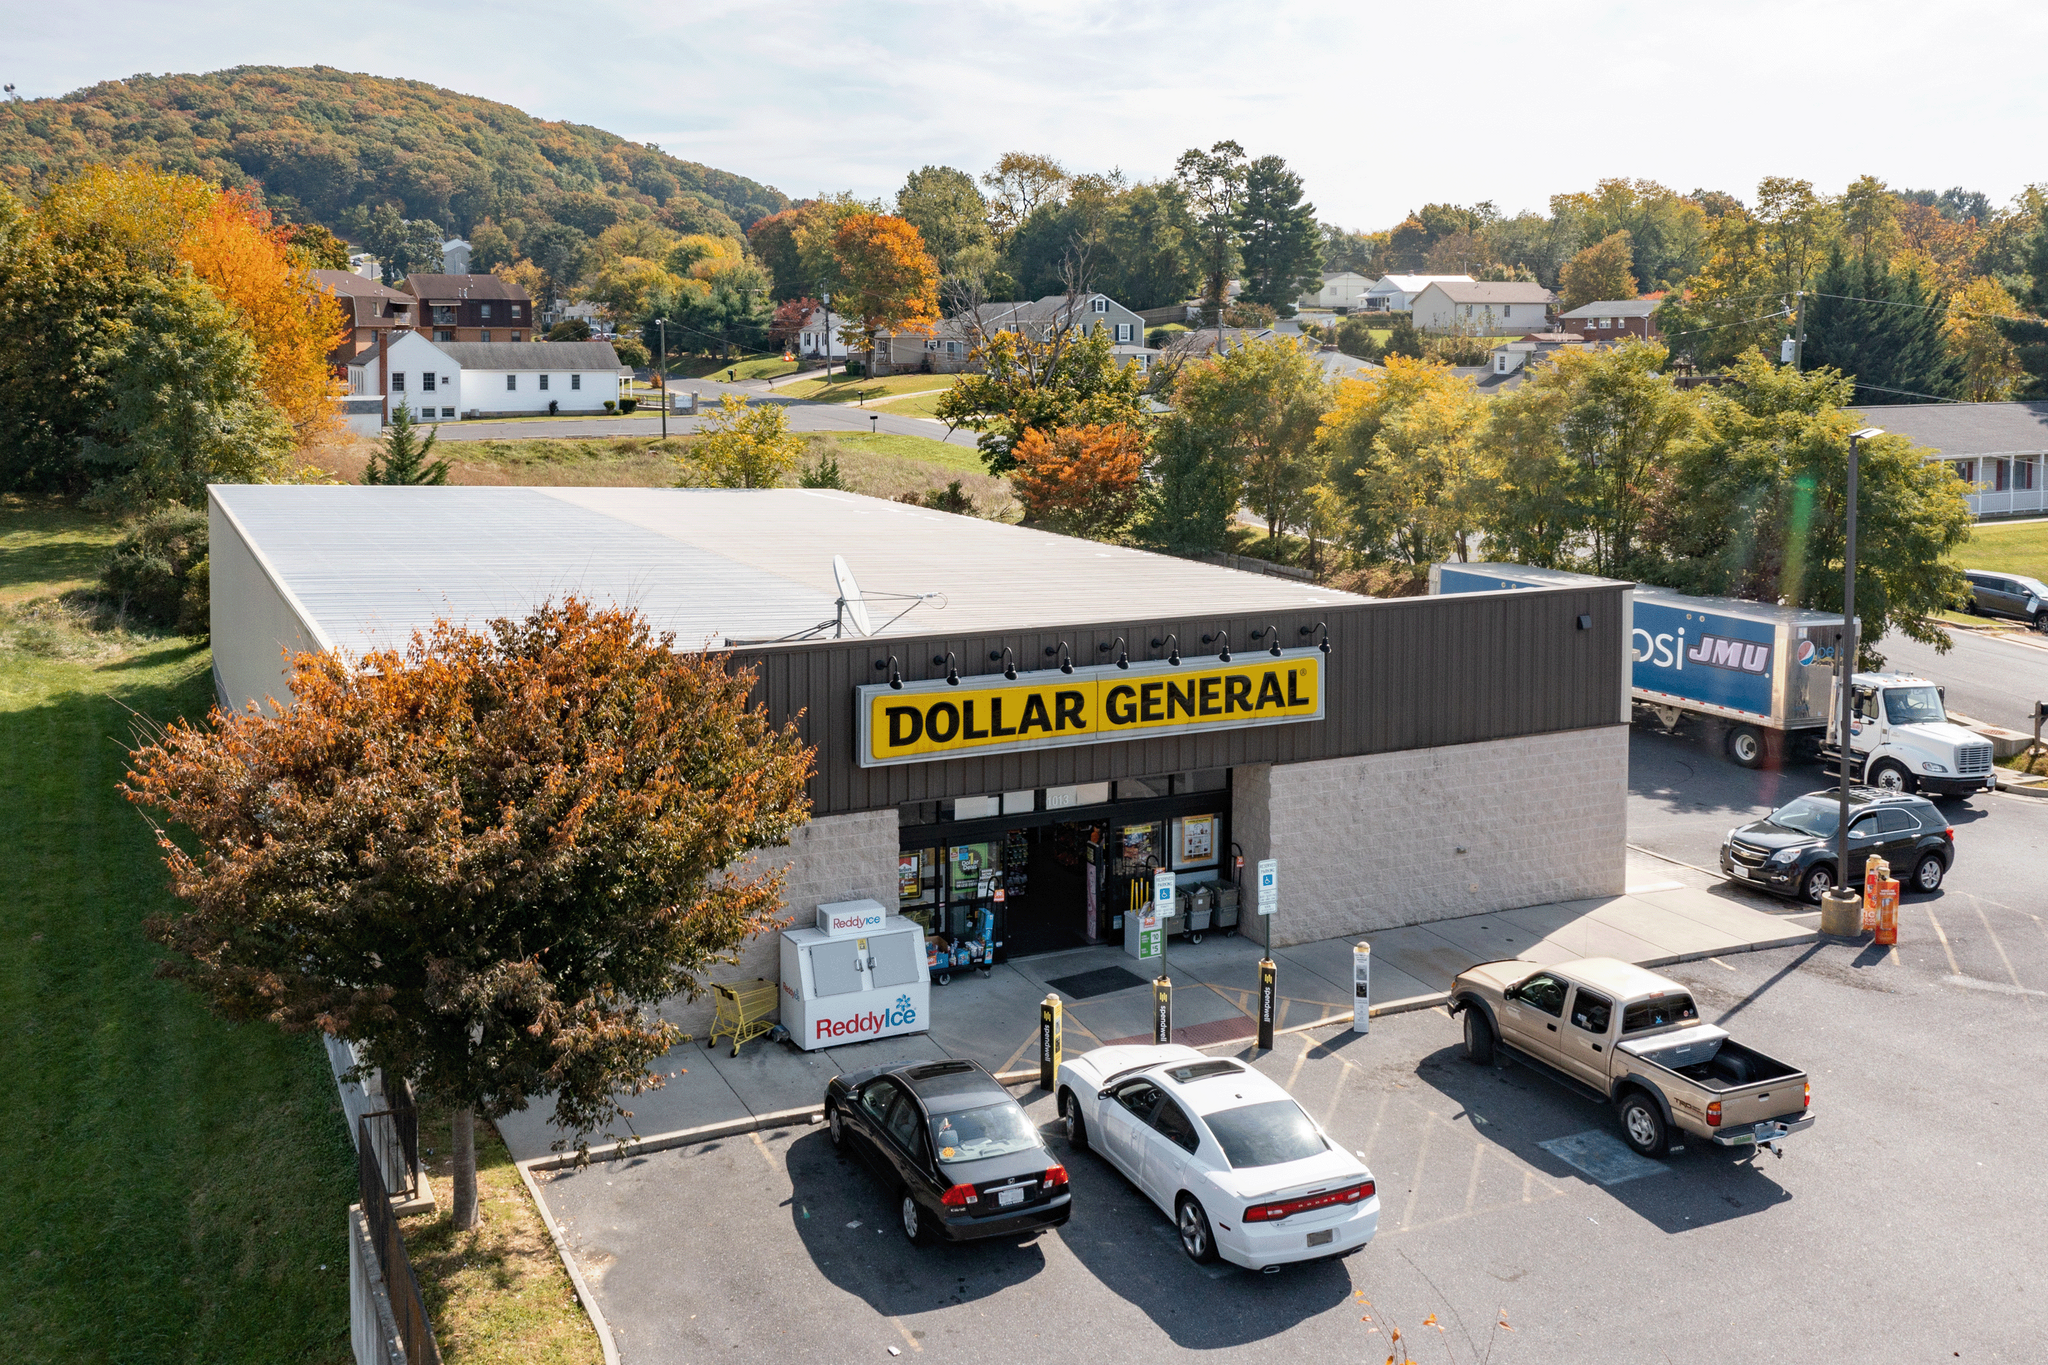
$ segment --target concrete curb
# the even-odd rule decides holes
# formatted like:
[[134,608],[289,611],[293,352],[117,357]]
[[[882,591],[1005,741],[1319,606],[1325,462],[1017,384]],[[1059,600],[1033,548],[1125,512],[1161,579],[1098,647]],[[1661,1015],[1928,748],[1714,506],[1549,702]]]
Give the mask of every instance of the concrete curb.
[[620,1365],[620,1358],[613,1335],[592,1291],[582,1275],[561,1231],[529,1169],[531,1163],[514,1163],[536,1208],[540,1212],[561,1261],[571,1280],[573,1289],[598,1335],[605,1365]]

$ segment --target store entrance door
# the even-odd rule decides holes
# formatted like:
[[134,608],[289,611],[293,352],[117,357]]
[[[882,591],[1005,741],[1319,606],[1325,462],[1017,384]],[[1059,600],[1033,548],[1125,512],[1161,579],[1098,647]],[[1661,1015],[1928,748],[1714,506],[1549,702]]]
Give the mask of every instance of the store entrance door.
[[1099,837],[1100,825],[1062,824],[1030,829],[1024,893],[1009,908],[1006,952],[1012,957],[1057,951],[1086,945],[1089,883],[1100,865],[1091,859],[1091,835]]

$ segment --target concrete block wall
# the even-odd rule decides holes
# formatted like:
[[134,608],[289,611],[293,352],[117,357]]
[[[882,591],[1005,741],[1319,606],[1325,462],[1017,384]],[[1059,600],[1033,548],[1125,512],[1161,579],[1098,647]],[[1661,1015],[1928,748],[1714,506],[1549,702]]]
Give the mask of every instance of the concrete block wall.
[[1280,896],[1273,941],[1283,945],[1523,906],[1619,894],[1624,890],[1628,729],[1618,725],[1477,744],[1233,770],[1233,829],[1250,866],[1263,856],[1277,858]]
[[[795,927],[811,926],[818,903],[870,897],[893,910],[897,895],[898,813],[891,808],[815,819],[796,831],[788,848],[768,851],[754,860],[760,869],[787,868],[783,898],[788,918]],[[761,932],[742,946],[737,963],[720,965],[707,974],[707,980],[720,983],[780,978],[780,930]],[[701,1039],[712,1030],[714,999],[708,991],[693,1002],[678,995],[663,1004],[661,1015]]]

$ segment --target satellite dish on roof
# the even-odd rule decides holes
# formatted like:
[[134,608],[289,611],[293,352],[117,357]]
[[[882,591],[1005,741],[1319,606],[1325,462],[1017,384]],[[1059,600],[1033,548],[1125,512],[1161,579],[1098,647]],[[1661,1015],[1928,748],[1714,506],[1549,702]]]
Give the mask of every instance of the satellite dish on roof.
[[832,560],[833,573],[839,594],[838,606],[841,612],[843,621],[851,625],[854,634],[865,638],[873,633],[866,605],[849,567],[843,557],[835,554]]

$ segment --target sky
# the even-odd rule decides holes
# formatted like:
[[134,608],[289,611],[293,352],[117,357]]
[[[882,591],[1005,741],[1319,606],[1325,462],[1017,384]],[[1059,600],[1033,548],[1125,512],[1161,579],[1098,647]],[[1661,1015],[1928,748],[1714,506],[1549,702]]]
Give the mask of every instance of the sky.
[[837,189],[890,199],[908,171],[932,163],[981,173],[1010,149],[1050,154],[1069,169],[1164,178],[1182,150],[1234,138],[1252,155],[1280,154],[1303,178],[1321,219],[1358,230],[1385,228],[1426,202],[1492,203],[1510,214],[1614,176],[1729,192],[1748,203],[1761,176],[1801,176],[1828,193],[1867,173],[1898,187],[1980,189],[2001,205],[2030,182],[2048,181],[2048,164],[2027,158],[2048,132],[2048,86],[2029,67],[2048,42],[2048,5],[1994,1],[1711,0],[1687,5],[1578,0],[1495,6],[1346,3],[971,3],[642,3],[638,0],[442,0],[436,4],[127,0],[0,0],[0,77],[25,97],[49,96],[138,73],[199,72],[243,64],[318,65],[416,79],[604,130],[773,185],[795,198]]

